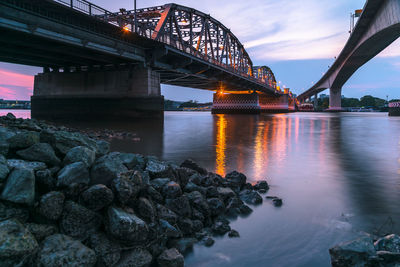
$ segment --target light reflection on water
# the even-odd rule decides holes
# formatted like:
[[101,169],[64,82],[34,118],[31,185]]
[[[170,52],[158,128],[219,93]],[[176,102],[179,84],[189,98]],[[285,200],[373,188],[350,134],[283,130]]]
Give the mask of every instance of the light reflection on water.
[[187,266],[330,266],[328,248],[339,242],[358,236],[362,231],[371,232],[379,228],[390,216],[396,224],[390,228],[384,227],[386,231],[400,232],[400,211],[398,205],[400,201],[400,118],[390,117],[383,113],[345,113],[341,114],[301,113],[270,115],[214,115],[204,112],[165,112],[164,124],[126,122],[123,127],[137,131],[140,141],[122,140],[112,140],[113,149],[137,153],[154,154],[164,159],[180,162],[187,158],[192,158],[208,169],[223,174],[233,170],[238,170],[246,174],[250,182],[268,178],[271,188],[267,194],[283,197],[284,205],[277,209],[267,200],[260,206],[254,208],[254,212],[247,218],[239,218],[230,225],[242,235],[239,239],[218,238],[213,247],[207,248],[196,245],[193,252],[186,256]]

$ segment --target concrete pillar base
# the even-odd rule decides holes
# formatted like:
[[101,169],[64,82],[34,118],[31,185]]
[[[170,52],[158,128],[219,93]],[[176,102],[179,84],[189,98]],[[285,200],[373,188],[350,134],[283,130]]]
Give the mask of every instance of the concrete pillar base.
[[293,112],[295,111],[294,100],[291,106],[289,103],[289,100],[288,95],[283,95],[278,97],[276,96],[272,96],[261,94],[259,95],[260,99],[260,104],[262,114],[263,113],[284,113]]
[[163,96],[128,97],[94,97],[72,96],[31,96],[31,116],[36,119],[55,120],[100,120],[104,119],[111,120],[120,120],[144,118],[152,118],[163,119],[164,101]]
[[260,114],[260,108],[259,103],[258,94],[225,94],[215,93],[213,96],[213,105],[211,110],[212,114]]
[[393,103],[389,103],[389,116],[400,116],[400,102],[391,102]]

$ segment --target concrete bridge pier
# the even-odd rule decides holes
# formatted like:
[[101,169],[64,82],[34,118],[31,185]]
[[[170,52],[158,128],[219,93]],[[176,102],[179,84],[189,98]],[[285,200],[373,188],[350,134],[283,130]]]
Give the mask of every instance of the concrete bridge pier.
[[333,112],[338,112],[342,111],[341,102],[341,94],[342,88],[330,88],[329,104],[329,108],[328,111]]
[[274,96],[267,95],[263,94],[259,94],[259,100],[260,104],[261,112],[268,113],[286,113],[290,111],[295,111],[295,105],[294,101],[291,102],[288,95]]
[[315,94],[314,97],[314,109],[317,109],[318,105],[318,94]]
[[93,119],[97,120],[102,119],[163,118],[164,100],[160,90],[160,77],[158,73],[146,67],[131,66],[130,68],[124,69],[93,69],[82,71],[44,72],[35,76],[34,85],[34,92],[31,98],[32,117],[39,119],[78,119],[89,120]]
[[391,102],[393,103],[389,103],[389,116],[400,116],[400,102]]
[[257,93],[247,94],[226,94],[219,92],[214,93],[213,97],[212,114],[260,114],[259,96]]

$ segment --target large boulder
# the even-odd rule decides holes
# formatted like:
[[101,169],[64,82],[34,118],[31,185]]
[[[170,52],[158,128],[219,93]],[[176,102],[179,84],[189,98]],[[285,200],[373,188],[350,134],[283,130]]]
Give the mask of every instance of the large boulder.
[[103,233],[98,232],[91,234],[88,240],[89,245],[95,252],[98,260],[97,264],[101,266],[113,266],[120,260],[121,254],[121,247],[118,243],[111,240]]
[[56,226],[47,224],[40,224],[32,223],[29,223],[25,224],[26,229],[32,234],[39,243],[47,237],[54,234],[58,231]]
[[186,194],[189,200],[192,207],[195,208],[205,215],[209,215],[210,213],[210,209],[208,204],[205,198],[201,193],[197,191],[193,191],[193,192]]
[[182,236],[182,235],[181,231],[180,231],[169,223],[168,221],[161,219],[160,218],[159,223],[161,231],[162,234],[169,238],[178,238]]
[[59,171],[57,181],[57,186],[60,187],[66,187],[70,185],[75,183],[80,184],[86,184],[86,185],[90,182],[90,178],[88,169],[86,165],[82,162],[76,162],[71,164],[67,165]]
[[157,261],[160,266],[167,267],[183,267],[184,265],[184,258],[182,254],[175,248],[170,248],[172,249],[168,249],[161,253],[157,259]]
[[116,266],[117,267],[149,267],[151,264],[152,260],[152,256],[148,250],[141,248],[136,248],[126,252],[122,255],[121,259]]
[[130,170],[144,170],[146,163],[145,157],[139,154],[127,153],[120,153],[120,157],[124,165]]
[[233,171],[225,175],[225,181],[226,185],[237,191],[241,189],[246,183],[246,176],[242,173],[235,171]]
[[83,146],[87,147],[92,150],[97,152],[98,148],[97,144],[95,140],[76,132],[58,131],[44,130],[40,132],[40,141],[51,144],[56,151],[62,155],[66,155],[70,149],[79,146]]
[[136,209],[141,218],[143,218],[148,221],[153,222],[155,218],[156,214],[156,212],[153,204],[149,199],[142,197],[140,197],[136,202]]
[[115,195],[119,202],[123,204],[127,203],[130,199],[136,196],[139,191],[139,190],[132,181],[123,176],[120,176],[112,180],[111,187],[114,192]]
[[40,198],[39,207],[39,213],[43,216],[50,220],[58,220],[60,217],[63,211],[64,202],[65,198],[64,194],[61,192],[56,191],[52,191],[44,195]]
[[171,181],[169,182],[163,186],[162,192],[165,198],[174,198],[178,197],[182,195],[182,191],[180,185],[177,183],[173,181]]
[[34,201],[35,193],[35,179],[34,172],[30,169],[21,168],[19,169],[14,169],[10,174],[1,195],[1,199],[7,200],[14,203],[22,204],[33,205]]
[[11,219],[19,219],[17,220],[23,223],[25,223],[29,218],[29,212],[27,209],[23,208],[20,207],[15,204],[9,203],[4,203],[0,201],[0,221]]
[[192,212],[189,200],[187,196],[185,195],[183,195],[174,199],[167,199],[166,202],[166,207],[173,211],[177,214],[184,217],[190,217],[192,213]]
[[82,201],[87,208],[97,211],[107,206],[113,202],[114,196],[112,190],[107,187],[104,185],[98,184],[100,185],[94,185],[89,188],[82,193],[81,196]]
[[371,259],[371,256],[375,255],[376,252],[372,238],[369,236],[365,236],[349,242],[342,243],[328,250],[331,257],[331,263],[333,267],[358,266],[368,266]]
[[253,190],[245,189],[241,191],[239,195],[241,200],[248,204],[250,204],[255,205],[260,204],[264,201],[263,200],[260,194]]
[[109,207],[107,212],[108,218],[107,228],[110,235],[119,240],[124,241],[128,243],[135,243],[142,244],[146,241],[149,231],[147,224],[141,219],[134,214],[129,213],[122,209],[117,207]]
[[43,162],[49,165],[59,165],[61,162],[59,158],[56,155],[53,149],[50,144],[44,143],[37,143],[33,145],[26,149],[17,151],[17,155],[26,160]]
[[225,206],[222,200],[218,198],[209,198],[208,200],[207,198],[208,207],[209,205],[210,212],[212,216],[217,216],[223,214],[225,210]]
[[93,211],[82,206],[72,201],[66,201],[60,223],[61,230],[66,234],[74,238],[79,240],[83,240],[87,239],[90,233],[94,232],[98,230],[102,224],[102,220],[101,216]]
[[30,169],[34,171],[43,170],[47,168],[46,164],[42,162],[24,161],[25,160],[15,159],[8,159],[7,161],[7,165],[12,169],[21,168]]
[[400,253],[400,236],[394,234],[390,234],[377,240],[374,244],[375,247],[377,251],[386,251],[394,253]]
[[150,159],[152,160],[148,160],[146,166],[145,170],[149,172],[149,174],[152,179],[159,178],[167,177],[170,178],[174,177],[174,175],[172,169],[167,163],[158,161],[159,160]]
[[31,146],[35,144],[40,142],[40,135],[38,132],[30,131],[26,131],[19,133],[11,137],[7,140],[9,144],[9,148],[14,150],[23,149]]
[[33,257],[39,246],[33,235],[17,220],[11,219],[0,222],[0,260],[1,266],[32,266],[33,262],[32,261]]
[[48,237],[43,241],[41,249],[38,254],[38,266],[49,267],[67,266],[74,267],[78,267],[83,266],[88,267],[96,265],[96,255],[94,251],[85,246],[79,241],[75,240],[68,236],[60,234],[56,234]]
[[235,197],[236,195],[232,189],[228,187],[227,188],[225,187],[219,187],[218,186],[217,191],[219,195],[224,201],[232,197]]
[[97,159],[92,167],[91,172],[91,184],[103,184],[107,186],[111,185],[111,181],[118,177],[120,173],[128,172],[128,168],[124,165],[119,153],[110,153]]
[[63,164],[66,165],[77,162],[83,162],[88,167],[89,167],[94,163],[96,156],[96,155],[95,151],[83,146],[78,146],[69,150],[63,160]]
[[187,159],[179,166],[187,168],[194,170],[203,175],[206,175],[208,173],[206,169],[200,166],[195,162],[191,159]]

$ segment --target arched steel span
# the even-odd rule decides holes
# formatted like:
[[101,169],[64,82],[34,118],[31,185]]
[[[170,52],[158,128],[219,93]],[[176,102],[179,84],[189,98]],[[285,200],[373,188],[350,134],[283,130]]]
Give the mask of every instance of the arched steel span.
[[135,26],[134,19],[134,11],[121,10],[120,12],[105,15],[100,17],[109,22],[113,23],[130,30],[135,31],[140,35],[147,38],[167,44],[184,52],[202,59],[211,63],[225,68],[244,76],[255,78],[261,83],[268,84],[271,88],[276,89],[275,77],[269,67],[262,67],[263,76],[253,72],[253,64],[243,45],[235,35],[226,27],[220,22],[209,15],[195,9],[171,3],[165,5],[139,9],[136,12],[137,20]]
[[274,74],[271,69],[267,66],[254,66],[253,69],[253,74],[257,79],[261,79],[262,81],[267,83],[271,86],[276,87],[276,79]]
[[333,64],[320,80],[309,89],[301,94],[297,97],[301,102],[308,98],[329,88],[331,89],[331,101],[340,106],[340,102],[341,88],[356,71],[363,65],[378,54],[398,38],[400,37],[400,0],[368,0],[363,8],[363,12],[347,42],[343,49]]

